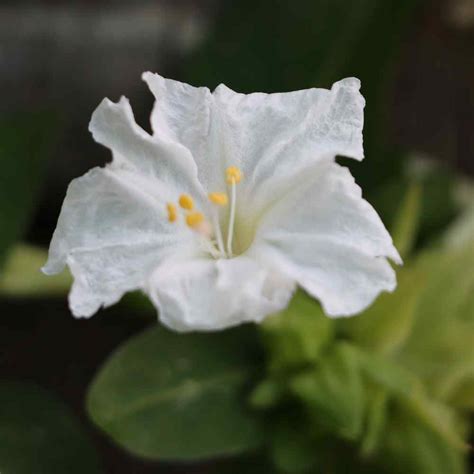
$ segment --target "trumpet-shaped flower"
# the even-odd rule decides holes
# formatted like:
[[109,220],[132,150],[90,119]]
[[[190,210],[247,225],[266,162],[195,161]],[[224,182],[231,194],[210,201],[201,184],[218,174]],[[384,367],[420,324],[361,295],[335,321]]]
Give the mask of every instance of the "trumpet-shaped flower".
[[142,75],[157,100],[151,116],[152,135],[137,125],[127,98],[115,103],[105,99],[94,112],[89,128],[96,141],[112,150],[113,161],[103,168],[92,169],[69,186],[43,271],[48,274],[60,273],[66,264],[75,278],[68,301],[75,317],[88,317],[119,300],[127,291],[143,290],[158,309],[162,322],[175,330],[216,330],[248,321],[261,321],[265,316],[285,308],[297,284],[320,301],[328,316],[349,316],[364,310],[382,290],[393,291],[397,282],[387,257],[400,264],[400,258],[378,214],[363,198],[349,171],[335,162],[336,154],[363,160],[362,132],[364,99],[359,92],[360,82],[352,77],[335,83],[330,90],[316,88],[287,93],[243,95],[221,85],[212,93],[205,87],[198,88],[150,73]]

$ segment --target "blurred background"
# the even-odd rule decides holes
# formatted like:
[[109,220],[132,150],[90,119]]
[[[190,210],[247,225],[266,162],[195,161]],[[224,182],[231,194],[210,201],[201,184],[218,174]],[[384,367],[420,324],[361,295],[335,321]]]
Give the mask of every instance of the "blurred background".
[[[131,101],[138,122],[147,129],[153,98],[140,78],[141,72],[151,70],[164,76],[212,88],[222,82],[238,91],[287,91],[317,86],[326,87],[345,76],[359,76],[366,101],[365,162],[354,164],[344,160],[389,228],[413,174],[427,177],[416,249],[435,240],[459,215],[459,184],[474,176],[474,0],[300,0],[296,2],[275,0],[225,0],[49,1],[2,1],[0,7],[0,167],[0,261],[4,271],[0,302],[0,379],[31,384],[63,401],[64,409],[74,413],[81,431],[92,439],[98,464],[105,473],[207,473],[214,463],[181,466],[139,460],[113,445],[88,420],[83,408],[85,391],[95,371],[114,348],[131,335],[155,323],[155,314],[145,311],[137,315],[125,304],[103,311],[90,320],[74,320],[69,312],[62,283],[47,283],[38,271],[53,231],[69,181],[95,166],[108,162],[110,152],[94,143],[87,129],[91,113],[104,96],[114,100],[125,94]],[[68,451],[67,440],[60,438],[57,449]]]

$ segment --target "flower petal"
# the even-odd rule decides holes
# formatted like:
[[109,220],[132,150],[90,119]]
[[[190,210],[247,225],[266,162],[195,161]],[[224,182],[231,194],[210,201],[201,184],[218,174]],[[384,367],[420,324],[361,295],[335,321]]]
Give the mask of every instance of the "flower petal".
[[180,143],[189,149],[198,167],[199,178],[208,191],[225,189],[225,169],[229,166],[236,166],[242,169],[245,179],[241,186],[246,188],[245,194],[252,196],[265,181],[271,178],[275,190],[284,185],[288,177],[324,158],[333,158],[337,155],[349,156],[359,160],[363,159],[362,135],[364,99],[359,92],[360,80],[353,78],[345,79],[334,84],[331,90],[315,88],[293,92],[268,94],[262,93],[240,94],[221,84],[212,94],[206,87],[195,87],[147,72],[142,75],[156,98],[152,116],[152,125],[155,136]]
[[178,331],[204,330],[208,331],[217,330],[237,325],[249,321],[260,321],[267,315],[280,310],[287,305],[294,288],[293,282],[266,269],[247,257],[241,256],[233,259],[216,261],[201,259],[177,262],[166,261],[156,270],[149,283],[148,292],[152,300],[159,309],[160,319],[167,326]]
[[113,304],[127,291],[139,288],[165,256],[182,249],[197,247],[195,236],[182,222],[169,223],[164,203],[160,204],[160,190],[156,190],[141,176],[127,170],[108,167],[93,169],[82,177],[74,180],[70,184],[50,247],[48,260],[43,270],[47,274],[59,273],[67,263],[75,279],[70,298],[71,309],[76,316],[90,316],[102,305]]
[[220,169],[220,157],[215,153],[211,153],[211,121],[213,117],[213,98],[210,91],[207,87],[196,87],[177,81],[165,78],[155,73],[145,72],[142,76],[156,99],[151,116],[151,124],[155,137],[162,137],[168,140],[180,143],[190,151],[198,167],[199,179],[208,190],[213,188],[213,183],[211,177],[215,176],[216,171]]
[[308,292],[319,299],[328,314],[334,316],[344,316],[358,313],[367,307],[382,290],[392,291],[396,286],[395,274],[385,257],[390,258],[397,263],[402,263],[398,253],[393,246],[391,238],[374,209],[361,197],[361,191],[347,169],[332,162],[322,162],[305,179],[301,179],[298,186],[285,196],[265,215],[255,238],[256,245],[267,244],[262,257],[282,267],[289,277],[296,279]]
[[334,158],[337,154],[363,160],[362,136],[364,99],[359,92],[360,81],[352,77],[335,83],[331,90],[315,88],[293,92],[268,94],[258,93],[246,95],[237,93],[223,85],[219,86],[214,93],[216,105],[222,117],[220,127],[225,136],[228,149],[227,158],[234,165],[241,167],[245,176],[255,186],[270,178],[287,177],[326,157]]
[[202,198],[205,194],[197,178],[197,169],[195,161],[186,147],[168,137],[152,137],[135,123],[134,117],[128,99],[122,97],[118,103],[114,103],[105,98],[93,113],[89,128],[95,140],[99,143],[111,149],[114,157],[113,166],[130,169],[149,177],[157,178],[161,185]]

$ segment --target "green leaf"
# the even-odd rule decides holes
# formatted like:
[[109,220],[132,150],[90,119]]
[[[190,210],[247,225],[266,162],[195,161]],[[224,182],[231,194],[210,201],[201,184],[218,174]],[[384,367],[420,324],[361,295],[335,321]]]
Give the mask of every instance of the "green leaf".
[[249,399],[251,406],[257,409],[266,409],[276,405],[283,397],[286,391],[286,384],[270,377],[260,382],[253,390]]
[[405,411],[409,412],[413,420],[417,420],[425,426],[429,428],[455,449],[460,449],[464,448],[464,442],[453,411],[441,403],[429,397],[420,379],[410,371],[389,359],[365,352],[359,351],[358,358],[361,369],[368,380],[373,384],[378,385],[381,389],[386,391],[390,400],[396,400],[399,405],[404,407]]
[[87,409],[94,422],[121,446],[136,455],[150,459],[193,460],[240,453],[257,448],[262,442],[262,432],[258,420],[246,411],[244,404],[245,398],[243,390],[254,374],[259,358],[254,331],[247,327],[215,334],[176,334],[157,326],[133,338],[114,353],[100,370],[89,391],[87,399]]
[[421,208],[422,187],[420,183],[412,182],[408,188],[405,197],[395,218],[391,234],[393,238],[394,244],[403,259],[407,258],[413,249],[416,240]]
[[287,308],[283,311],[266,319],[260,327],[264,345],[267,351],[268,366],[271,371],[286,370],[294,366],[299,366],[317,361],[321,352],[333,337],[333,322],[323,312],[319,304],[302,291],[298,291]]
[[24,383],[2,382],[0,386],[0,473],[5,474],[96,474],[100,472],[97,456],[85,435],[80,425],[64,404],[49,392],[33,384]]
[[410,199],[410,193],[416,194],[418,192],[409,190],[418,184],[421,188],[419,218],[416,227],[416,242],[411,242],[417,247],[421,247],[439,238],[440,233],[451,223],[459,210],[459,206],[456,202],[455,196],[459,181],[448,168],[429,162],[421,162],[412,156],[412,160],[408,163],[413,170],[402,177],[397,176],[388,182],[381,185],[371,201],[384,221],[391,223],[392,231],[399,225],[396,219],[400,219],[400,207],[399,203]]
[[454,406],[461,409],[470,411],[474,411],[474,375],[470,375],[463,380],[458,386],[456,391],[452,395],[449,401]]
[[455,448],[447,442],[428,426],[412,418],[409,413],[395,413],[390,424],[386,431],[386,437],[379,458],[382,464],[390,467],[390,472],[404,474],[465,474],[466,470],[466,459],[465,452]]
[[429,270],[412,265],[399,270],[397,275],[398,283],[396,290],[392,293],[382,294],[374,304],[357,317],[338,321],[338,325],[342,330],[347,335],[360,346],[382,354],[392,354],[398,351],[409,337],[410,337],[416,314],[418,302],[426,286],[426,281],[429,276]]
[[44,113],[34,112],[0,121],[0,182],[0,267],[3,266],[7,251],[14,242],[22,237],[34,209],[41,186],[49,151],[52,147],[53,142],[52,137],[55,130],[56,120]]
[[357,352],[347,343],[342,342],[333,346],[317,364],[314,369],[310,369],[295,377],[291,383],[292,392],[303,402],[316,425],[320,424],[332,433],[347,439],[356,439],[361,433],[363,425],[365,402],[361,374],[359,368]]
[[386,390],[374,386],[368,393],[367,410],[367,416],[365,429],[361,443],[361,454],[365,457],[371,456],[375,452],[378,447],[386,426],[388,418],[388,394]]
[[474,376],[474,271],[474,241],[461,248],[451,249],[436,249],[424,255],[417,264],[424,269],[429,276],[416,309],[416,318],[410,336],[405,343],[398,357],[402,364],[421,377],[431,393],[438,399],[447,400],[455,396],[457,388],[463,384],[464,379]]
[[40,270],[45,263],[47,258],[47,251],[40,248],[25,244],[19,244],[12,249],[9,254],[3,272],[0,276],[0,294],[18,297],[32,297],[54,295],[65,295],[69,290],[72,280],[68,272],[64,272],[59,275],[51,276],[44,275]]

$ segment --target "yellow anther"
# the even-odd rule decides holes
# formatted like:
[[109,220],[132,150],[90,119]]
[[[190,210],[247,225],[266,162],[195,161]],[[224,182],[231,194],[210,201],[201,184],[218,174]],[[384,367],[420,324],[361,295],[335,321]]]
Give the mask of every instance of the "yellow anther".
[[226,173],[226,177],[227,183],[231,184],[235,183],[235,184],[240,182],[242,178],[242,174],[239,168],[235,167],[236,166],[232,166],[227,168]]
[[194,206],[194,203],[192,197],[186,194],[182,194],[179,198],[179,205],[184,209],[188,210],[192,210]]
[[177,210],[176,206],[172,203],[167,203],[166,208],[167,206],[168,217],[168,221],[171,222],[175,222],[177,219]]
[[208,195],[210,201],[215,204],[221,206],[226,206],[228,203],[228,197],[226,193],[217,192],[213,192]]
[[186,215],[186,223],[189,227],[194,228],[196,228],[202,224],[204,220],[204,216],[202,213],[198,212],[193,212]]

